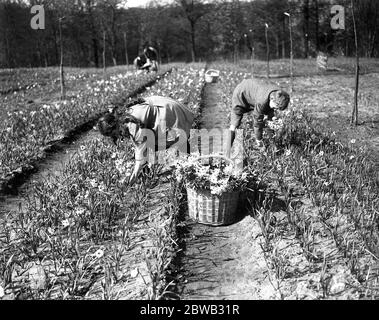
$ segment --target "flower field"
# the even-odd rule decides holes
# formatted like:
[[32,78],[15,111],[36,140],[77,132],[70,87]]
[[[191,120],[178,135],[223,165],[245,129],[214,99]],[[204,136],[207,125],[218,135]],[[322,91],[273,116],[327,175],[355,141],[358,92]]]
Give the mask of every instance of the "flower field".
[[[368,138],[355,134],[355,138],[347,141],[346,137],[337,137],[333,129],[323,130],[315,117],[309,117],[309,104],[311,100],[315,103],[315,97],[307,94],[308,87],[301,86],[303,79],[296,84],[291,108],[270,125],[275,129],[275,136],[265,138],[268,150],[257,158],[253,140],[247,130],[244,142],[246,152],[247,166],[260,167],[260,175],[267,182],[266,194],[256,212],[259,223],[265,240],[262,246],[267,258],[267,263],[272,271],[271,280],[279,298],[333,299],[337,298],[348,299],[377,299],[379,292],[377,268],[379,255],[378,214],[378,186],[377,164],[362,142],[360,147],[357,142]],[[239,69],[220,65],[215,67],[221,69],[227,81],[222,81],[223,99],[226,111],[230,104],[232,92],[240,80],[250,76]],[[339,94],[339,100],[333,102],[338,105],[349,99],[345,95]],[[282,205],[279,211],[273,204],[279,199]],[[288,85],[288,79],[278,81],[278,85]],[[248,118],[245,122],[245,130],[253,123]],[[340,111],[340,118],[349,118],[348,110],[344,116]],[[323,95],[317,99],[327,98],[329,90]],[[363,108],[363,115],[370,110]],[[317,115],[317,110],[312,109],[313,115]],[[314,84],[314,79],[306,79]],[[364,98],[362,93],[361,102]]]
[[[343,74],[349,73],[353,75],[355,71],[354,67],[355,63],[353,58],[344,58],[340,57],[336,58],[330,57],[328,60],[327,71],[318,69],[317,65],[313,59],[306,60],[298,59],[294,59],[294,76],[330,75],[342,73]],[[289,77],[290,73],[289,60],[287,59],[270,60],[270,75],[274,77]],[[378,72],[379,70],[379,61],[376,59],[366,59],[362,58],[360,64],[362,74]],[[255,75],[266,77],[267,73],[267,61],[262,61],[254,60],[253,69]],[[251,60],[242,60],[238,63],[238,67],[251,72],[252,62]]]
[[[59,81],[51,83],[51,91],[47,90],[45,86],[35,86],[24,92],[19,92],[1,97],[0,106],[2,122],[0,126],[0,181],[13,172],[22,168],[32,166],[33,162],[43,157],[45,148],[53,141],[63,139],[70,131],[96,117],[107,109],[112,99],[126,98],[150,82],[157,76],[152,74],[138,75],[132,72],[117,72],[102,80],[98,75],[86,76],[82,73],[76,74],[67,74],[68,81],[67,86],[75,90],[78,86],[75,84],[79,81],[83,82],[80,89],[74,92],[65,100],[61,100],[53,93],[59,90]],[[36,96],[44,98],[39,100],[35,99]],[[166,67],[162,72],[168,71]]]
[[[85,298],[98,299],[156,299],[165,293],[165,273],[175,255],[175,222],[180,203],[177,189],[169,179],[163,185],[157,176],[162,168],[156,165],[145,173],[140,184],[134,187],[128,187],[125,181],[133,164],[130,144],[120,143],[118,149],[105,138],[97,138],[88,145],[83,145],[58,177],[35,183],[27,201],[26,207],[20,212],[12,212],[5,218],[6,223],[2,228],[0,272],[2,281],[1,285],[9,299],[24,297],[28,299],[81,299]],[[199,105],[203,84],[203,65],[195,65],[184,69],[176,69],[169,75],[159,81],[145,93],[167,95],[180,100],[195,112],[199,112]]]
[[[81,145],[59,174],[33,182],[21,209],[5,213],[0,229],[0,299],[95,299],[114,300],[181,299],[180,293],[175,291],[175,284],[180,281],[178,262],[185,230],[186,200],[182,182],[192,174],[192,186],[207,185],[213,194],[221,194],[230,182],[235,189],[247,187],[245,209],[258,228],[239,230],[245,236],[259,242],[270,285],[268,299],[379,299],[378,271],[379,247],[378,188],[377,163],[372,155],[376,147],[372,142],[377,131],[373,127],[348,128],[346,124],[350,116],[352,76],[318,75],[295,78],[290,110],[276,116],[268,125],[273,132],[264,134],[265,152],[258,152],[253,135],[251,115],[247,115],[243,121],[245,164],[243,173],[232,173],[228,166],[217,168],[213,172],[192,162],[181,162],[172,175],[166,166],[156,164],[145,168],[139,182],[133,186],[126,184],[134,165],[131,142],[121,141],[115,146],[93,128],[90,142]],[[107,110],[111,103],[122,105],[134,91],[145,85],[145,91],[137,96],[162,95],[179,100],[196,115],[195,128],[200,127],[204,105],[204,64],[178,65],[171,72],[153,83],[153,75],[138,75],[116,69],[103,79],[101,74],[72,70],[68,72],[69,99],[62,101],[57,100],[57,85],[39,85],[0,96],[2,122],[0,126],[0,177],[43,157],[44,147],[70,130]],[[222,62],[212,64],[210,68],[222,71],[219,83],[212,85],[219,87],[218,112],[229,115],[233,90],[242,79],[251,77],[248,60],[238,65]],[[360,98],[362,119],[367,122],[377,106],[378,96],[374,85],[376,74],[364,75]],[[20,74],[9,77],[14,82],[2,83],[5,89],[34,83],[32,71],[28,81],[18,84]],[[271,79],[279,85],[288,87],[290,82],[288,78]],[[52,89],[46,99],[38,100],[45,87]],[[279,62],[277,73],[286,68],[284,62]],[[342,68],[347,62],[339,61],[338,66]],[[312,67],[304,62],[304,71]],[[231,271],[237,278],[239,269]],[[47,72],[46,79],[55,78]],[[173,66],[165,66],[163,73]],[[221,278],[218,287],[225,284]]]

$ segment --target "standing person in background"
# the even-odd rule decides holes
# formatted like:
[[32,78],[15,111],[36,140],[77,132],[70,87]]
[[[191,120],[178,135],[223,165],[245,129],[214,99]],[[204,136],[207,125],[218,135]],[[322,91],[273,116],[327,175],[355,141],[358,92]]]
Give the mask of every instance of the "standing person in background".
[[288,93],[277,86],[269,82],[255,79],[245,79],[235,88],[232,99],[231,122],[230,130],[231,136],[231,144],[227,151],[227,156],[230,156],[230,150],[235,139],[235,130],[239,128],[244,114],[249,112],[253,112],[254,130],[257,146],[263,151],[265,148],[264,144],[262,140],[263,136],[263,130],[265,127],[265,115],[269,121],[274,117],[275,110],[283,111],[287,109],[290,101],[290,97]]

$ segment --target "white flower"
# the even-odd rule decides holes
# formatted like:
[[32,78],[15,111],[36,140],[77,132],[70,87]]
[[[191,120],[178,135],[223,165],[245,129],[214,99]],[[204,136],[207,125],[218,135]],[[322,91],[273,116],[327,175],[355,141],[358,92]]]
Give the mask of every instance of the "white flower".
[[76,210],[75,213],[79,216],[83,215],[84,214],[86,210],[84,208],[80,208]]
[[98,184],[96,180],[95,179],[91,179],[90,181],[90,185],[94,188],[97,188],[98,186]]
[[139,272],[138,268],[131,270],[130,274],[132,278],[136,278],[138,276]]
[[70,221],[67,219],[63,220],[62,219],[62,224],[64,228],[66,228],[70,226]]
[[106,187],[104,183],[102,182],[99,186],[99,191],[101,192],[105,192],[106,191]]
[[97,250],[93,255],[95,258],[99,259],[103,257],[104,255],[104,251],[101,249]]
[[355,144],[356,143],[356,139],[352,139],[350,142],[351,144]]

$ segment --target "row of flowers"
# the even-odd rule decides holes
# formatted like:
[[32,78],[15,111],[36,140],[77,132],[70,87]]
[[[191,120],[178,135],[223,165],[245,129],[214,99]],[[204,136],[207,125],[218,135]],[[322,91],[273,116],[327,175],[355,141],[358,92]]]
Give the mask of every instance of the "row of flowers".
[[[175,215],[173,211],[167,212],[163,209],[152,216],[150,211],[155,205],[148,204],[157,194],[151,190],[159,181],[155,173],[151,174],[149,179],[142,177],[140,183],[133,187],[129,187],[126,182],[134,164],[131,144],[125,141],[116,147],[105,138],[97,138],[82,146],[59,175],[36,183],[22,213],[12,212],[7,217],[7,223],[1,226],[0,249],[1,253],[0,266],[0,286],[8,299],[22,292],[27,298],[42,299],[116,299],[122,297],[133,299],[159,298],[166,286],[164,273],[174,254],[173,244]],[[187,98],[194,87],[186,86],[186,92],[179,95],[181,86],[177,86],[177,81],[187,76],[192,84],[202,83],[199,73],[182,68],[155,84],[150,91],[159,90],[166,96],[166,86],[176,98]],[[32,281],[35,264],[42,271],[37,291]],[[161,201],[167,199],[170,203],[167,208],[176,209],[170,187]],[[134,283],[133,292],[120,293],[130,282]],[[188,108],[198,103],[199,97],[192,93],[193,102],[188,100]],[[204,66],[193,65],[199,72]]]
[[[3,117],[0,127],[0,164],[0,178],[6,175],[24,165],[43,156],[43,149],[49,141],[61,139],[66,132],[85,122],[90,118],[101,112],[105,111],[109,102],[113,96],[121,92],[125,96],[133,92],[156,77],[155,74],[147,74],[141,75],[126,73],[113,75],[106,81],[99,80],[93,81],[89,77],[87,86],[79,91],[75,97],[70,97],[63,101],[56,101],[41,104],[35,103],[28,106],[25,105],[25,93],[21,94],[24,98],[19,100],[3,99],[0,104],[4,110],[10,110]],[[41,91],[41,97],[50,94],[42,91]],[[169,67],[163,67],[163,72]],[[48,101],[48,96],[44,98]]]

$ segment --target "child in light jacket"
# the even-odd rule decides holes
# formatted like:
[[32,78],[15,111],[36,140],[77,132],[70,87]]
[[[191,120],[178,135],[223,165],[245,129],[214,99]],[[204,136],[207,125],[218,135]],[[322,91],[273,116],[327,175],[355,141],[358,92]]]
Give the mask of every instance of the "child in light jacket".
[[189,145],[190,131],[195,118],[195,115],[181,103],[171,98],[159,96],[152,96],[132,103],[127,107],[127,111],[120,113],[117,108],[100,119],[98,123],[99,131],[105,136],[111,137],[116,144],[118,138],[125,137],[131,138],[135,149],[135,167],[129,182],[131,185],[135,182],[143,166],[148,160],[148,154],[149,150],[153,152],[170,148],[174,145],[177,145],[179,150],[189,152]]

